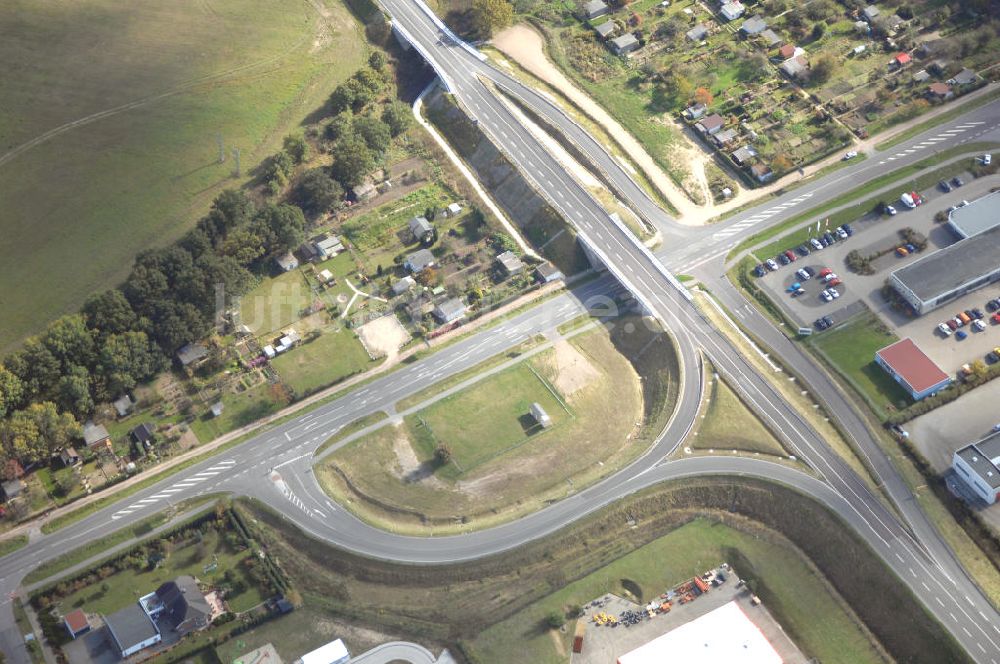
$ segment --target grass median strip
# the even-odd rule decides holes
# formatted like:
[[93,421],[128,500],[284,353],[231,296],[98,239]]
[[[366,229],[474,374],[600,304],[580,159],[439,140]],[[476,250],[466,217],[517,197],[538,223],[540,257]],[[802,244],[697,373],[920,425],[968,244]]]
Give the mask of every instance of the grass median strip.
[[41,564],[24,577],[23,584],[31,584],[38,583],[130,540],[141,538],[167,523],[175,516],[220,498],[216,495],[206,495],[180,502],[172,506],[170,510],[157,513],[128,527],[110,533],[83,546],[79,547]]
[[26,535],[21,535],[0,541],[0,557],[10,554],[22,548],[28,544],[28,539]]
[[316,450],[315,455],[317,456],[333,445],[368,427],[383,421],[389,417],[384,411],[377,411],[356,420],[346,425],[332,437],[325,442]]
[[943,124],[972,110],[985,105],[1000,97],[1000,89],[995,89],[970,102],[958,105],[949,111],[920,123],[904,131],[889,139],[876,144],[877,150],[886,150],[915,136],[939,124]]

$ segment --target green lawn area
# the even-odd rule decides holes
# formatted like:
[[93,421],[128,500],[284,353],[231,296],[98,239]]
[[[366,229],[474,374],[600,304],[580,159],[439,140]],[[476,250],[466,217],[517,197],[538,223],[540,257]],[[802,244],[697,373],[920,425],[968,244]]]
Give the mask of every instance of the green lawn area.
[[[437,444],[444,443],[452,450],[453,462],[441,472],[446,475],[457,476],[533,439],[547,437],[573,416],[528,363],[521,363],[481,382],[474,387],[440,401],[404,419],[420,456],[432,456]],[[535,402],[540,403],[553,422],[552,428],[543,430],[530,415],[529,408]]]
[[[14,75],[0,79],[2,141],[0,171],[1,229],[6,240],[0,243],[2,309],[0,350],[7,350],[63,312],[75,310],[90,292],[117,284],[126,276],[136,252],[176,240],[207,208],[221,188],[245,183],[252,168],[281,144],[281,139],[324,103],[332,89],[363,62],[367,49],[358,25],[344,5],[336,0],[274,3],[263,0],[175,0],[171,2],[99,0],[47,0],[43,2],[17,2],[0,14],[0,58]],[[227,152],[240,148],[243,177],[233,178],[233,157],[217,164],[219,135]],[[61,126],[66,130],[17,154],[9,152]],[[66,127],[92,116],[94,121]]]
[[365,214],[345,222],[342,228],[345,236],[362,252],[368,252],[391,243],[396,232],[406,226],[409,219],[415,216],[423,216],[427,207],[432,206],[440,208],[455,200],[439,184],[428,184],[391,203],[379,207]]
[[698,435],[692,439],[691,447],[695,449],[710,449],[722,451],[737,450],[765,455],[786,457],[788,453],[774,436],[744,404],[728,385],[720,378],[712,379],[710,402],[701,425],[697,430]]
[[808,342],[856,389],[872,408],[880,419],[884,419],[888,411],[896,407],[904,407],[912,403],[909,394],[873,361],[876,351],[898,340],[896,336],[887,330],[872,312],[868,312],[836,328],[810,338]]
[[227,391],[222,397],[224,409],[220,417],[214,418],[208,412],[200,414],[190,426],[201,443],[206,443],[227,432],[255,421],[279,410],[282,406],[271,393],[271,386],[265,382],[239,393]]
[[[669,588],[724,561],[730,561],[732,548],[737,550],[753,569],[736,569],[737,574],[763,582],[769,592],[761,596],[765,604],[796,644],[810,657],[826,663],[856,664],[882,661],[853,616],[849,615],[821,577],[811,568],[796,550],[763,537],[756,537],[708,520],[698,519],[578,580],[486,630],[467,644],[473,653],[482,662],[523,661],[535,664],[564,663],[568,659],[557,652],[552,633],[539,625],[552,610],[564,612],[568,607],[582,605],[607,591],[624,595],[622,580],[637,585],[642,591],[642,601],[648,601]],[[562,640],[564,652],[570,651],[573,632],[571,628],[555,637]]]
[[[161,584],[182,575],[191,575],[196,577],[204,584],[209,586],[222,581],[224,574],[231,569],[244,581],[247,590],[226,600],[234,612],[246,611],[264,600],[252,579],[244,573],[239,563],[251,553],[247,551],[234,552],[216,530],[211,529],[204,536],[202,542],[175,549],[156,569],[140,571],[129,569],[113,574],[102,581],[102,585],[85,587],[61,600],[60,606],[65,612],[77,607],[82,607],[89,613],[110,614],[137,600],[141,596],[153,591]],[[213,560],[218,562],[214,571],[207,571]],[[107,584],[107,591],[102,590],[103,584]]]
[[377,365],[381,360],[373,362],[353,331],[338,326],[325,329],[322,335],[313,341],[309,341],[275,358],[271,363],[284,382],[294,389],[297,395],[302,396],[334,383],[350,375],[365,371]]
[[[337,632],[338,625],[331,620],[328,614],[304,606],[284,616],[267,622],[246,633],[234,637],[215,648],[221,664],[229,664],[242,655],[271,642],[284,662],[293,662],[304,653],[314,650],[336,638],[340,638],[344,635]],[[362,654],[352,648],[352,655]]]
[[241,322],[246,325],[257,335],[263,337],[276,333],[299,320],[303,311],[312,303],[313,293],[302,271],[297,269],[263,281],[252,291],[241,298],[240,305]]

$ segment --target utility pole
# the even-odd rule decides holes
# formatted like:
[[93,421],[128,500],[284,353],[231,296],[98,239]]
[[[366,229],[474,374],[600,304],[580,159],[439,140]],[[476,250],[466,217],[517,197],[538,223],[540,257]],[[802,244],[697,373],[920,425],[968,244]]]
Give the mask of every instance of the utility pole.
[[234,177],[241,177],[240,160],[240,148],[233,148],[232,152],[234,159]]
[[217,138],[218,152],[218,163],[220,164],[224,163],[226,158],[222,135],[221,133],[218,133],[216,137]]

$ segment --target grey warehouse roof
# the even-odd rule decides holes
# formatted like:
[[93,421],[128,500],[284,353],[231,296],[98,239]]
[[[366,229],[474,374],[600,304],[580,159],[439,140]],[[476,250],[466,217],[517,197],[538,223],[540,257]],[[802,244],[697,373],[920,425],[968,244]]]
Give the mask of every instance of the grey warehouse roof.
[[967,206],[961,207],[949,213],[949,225],[962,237],[967,238],[992,229],[1000,225],[1000,190],[977,199]]
[[121,649],[125,650],[157,635],[158,630],[150,618],[138,603],[134,603],[106,617],[105,622]]
[[950,292],[995,271],[1000,269],[1000,263],[997,257],[1000,252],[1000,225],[971,239],[960,241],[894,271],[892,275],[906,286],[919,298],[925,302],[932,301],[942,294]]
[[1000,457],[1000,433],[995,433],[956,452],[977,474],[985,482],[993,489],[1000,489],[1000,472],[992,460]]

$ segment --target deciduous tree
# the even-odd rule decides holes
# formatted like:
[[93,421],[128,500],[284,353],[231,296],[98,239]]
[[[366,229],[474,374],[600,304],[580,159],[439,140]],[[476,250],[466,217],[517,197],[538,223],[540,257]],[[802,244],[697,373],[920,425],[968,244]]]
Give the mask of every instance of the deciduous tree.
[[324,168],[315,168],[304,173],[297,183],[294,192],[294,200],[310,217],[320,216],[338,205],[344,197],[344,189],[333,179]]
[[513,19],[513,5],[507,0],[474,0],[473,6],[476,26],[479,33],[482,37],[488,37],[510,25]]

